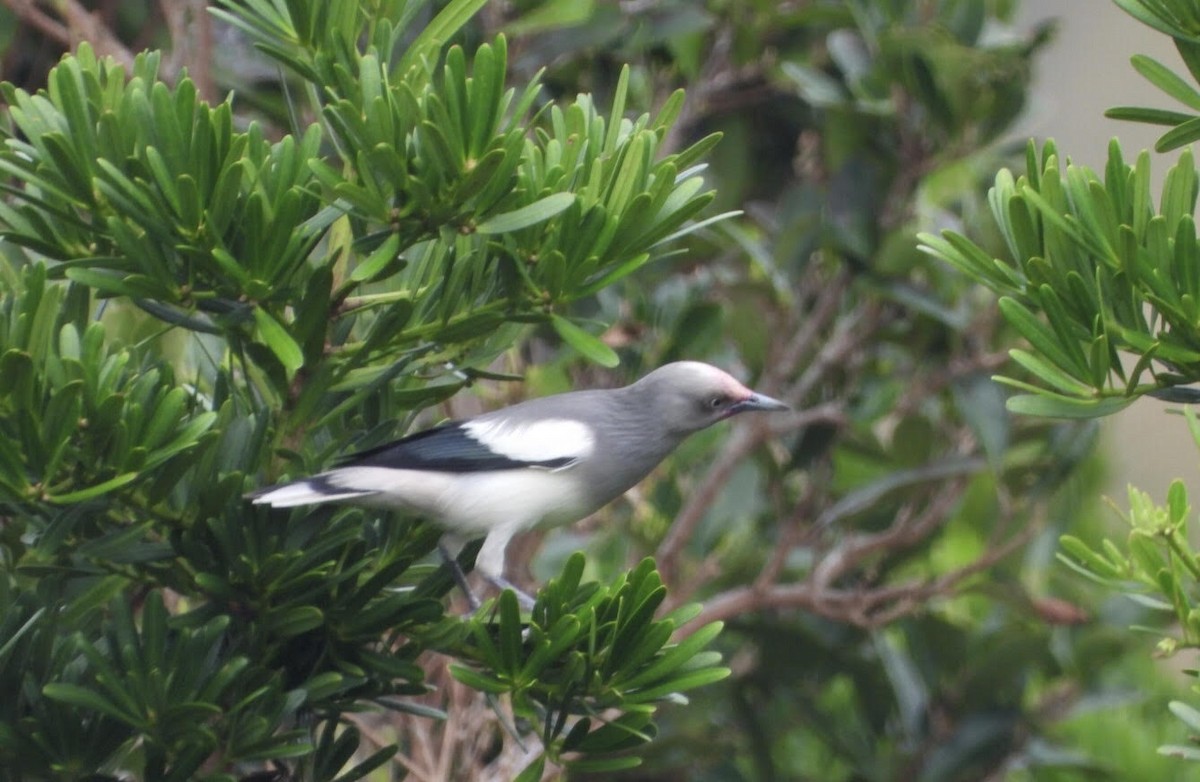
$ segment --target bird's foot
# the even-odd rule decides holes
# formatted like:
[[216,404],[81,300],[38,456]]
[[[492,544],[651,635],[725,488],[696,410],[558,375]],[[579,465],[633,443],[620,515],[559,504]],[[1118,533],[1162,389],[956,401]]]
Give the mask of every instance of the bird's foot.
[[[464,573],[456,558],[440,543],[438,547],[445,564],[450,570],[455,582],[467,599],[471,614],[481,607],[481,602],[471,589]],[[535,604],[535,599],[513,584],[502,576],[484,574],[484,578],[492,585],[500,591],[508,589],[514,592],[520,605],[524,610],[531,611]]]
[[524,610],[531,611],[535,605],[535,599],[503,577],[499,576],[484,575],[486,579],[499,590],[512,590],[517,598],[519,604]]

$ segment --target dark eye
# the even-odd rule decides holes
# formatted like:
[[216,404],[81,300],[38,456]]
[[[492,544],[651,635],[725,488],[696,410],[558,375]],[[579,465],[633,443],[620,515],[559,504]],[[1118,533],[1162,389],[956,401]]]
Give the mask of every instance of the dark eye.
[[707,405],[710,409],[717,410],[723,408],[727,403],[727,399],[722,396],[714,396],[707,401]]

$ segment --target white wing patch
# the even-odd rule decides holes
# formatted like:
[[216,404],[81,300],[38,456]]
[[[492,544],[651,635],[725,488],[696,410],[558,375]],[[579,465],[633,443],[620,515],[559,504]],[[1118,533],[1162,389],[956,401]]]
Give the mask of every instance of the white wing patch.
[[518,423],[501,420],[476,420],[469,421],[463,425],[468,435],[497,454],[519,461],[537,462],[558,459],[580,460],[591,455],[595,447],[595,437],[590,427],[580,421],[568,419],[547,419],[526,423]]

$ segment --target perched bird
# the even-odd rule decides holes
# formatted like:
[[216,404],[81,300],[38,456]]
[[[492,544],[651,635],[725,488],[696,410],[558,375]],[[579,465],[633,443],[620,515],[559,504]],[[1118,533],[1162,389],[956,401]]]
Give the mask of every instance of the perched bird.
[[[530,400],[468,419],[451,421],[347,458],[341,465],[306,479],[267,488],[250,495],[254,503],[283,508],[316,503],[343,503],[403,509],[431,518],[459,541],[485,536],[475,569],[500,589],[512,587],[504,578],[505,548],[515,533],[536,527],[568,524],[586,517],[636,485],[691,433],[745,411],[786,410],[788,405],[748,389],[726,372],[701,362],[683,361],[664,365],[630,385],[618,389],[576,391]],[[458,569],[454,575],[475,604]]]

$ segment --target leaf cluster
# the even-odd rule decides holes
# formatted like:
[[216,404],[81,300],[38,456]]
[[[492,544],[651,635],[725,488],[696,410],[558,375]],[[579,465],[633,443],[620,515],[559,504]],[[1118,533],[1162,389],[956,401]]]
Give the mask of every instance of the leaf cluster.
[[[921,234],[922,249],[954,266],[1001,295],[1000,308],[1005,318],[1029,343],[1033,350],[1014,349],[1010,354],[1035,382],[1005,377],[997,379],[1026,392],[1009,400],[1010,410],[1029,414],[1065,417],[1098,417],[1122,409],[1144,394],[1185,402],[1200,371],[1200,286],[1200,253],[1193,216],[1198,188],[1194,158],[1186,151],[1168,174],[1157,207],[1150,193],[1150,158],[1144,151],[1133,165],[1126,164],[1119,143],[1112,141],[1103,179],[1087,167],[1068,163],[1064,172],[1054,143],[1046,142],[1039,154],[1031,142],[1026,155],[1026,174],[1018,177],[1003,169],[989,193],[989,204],[1013,261],[998,260],[962,234],[945,230],[941,236]],[[1139,357],[1130,369],[1121,363],[1121,351]]]
[[[1097,545],[1071,535],[1062,536],[1058,559],[1074,571],[1112,591],[1123,595],[1147,609],[1160,620],[1151,626],[1141,625],[1132,629],[1160,636],[1157,651],[1165,656],[1200,647],[1200,558],[1190,543],[1192,509],[1184,481],[1174,479],[1169,488],[1165,505],[1158,505],[1147,493],[1133,487],[1129,489],[1129,512],[1120,514],[1130,531],[1121,544],[1104,537]],[[1195,708],[1181,701],[1173,701],[1168,707],[1177,718],[1194,731],[1200,722]],[[1167,745],[1159,748],[1161,753],[1194,761],[1200,760],[1200,749],[1194,746]],[[1200,420],[1190,407],[1183,411],[1193,438],[1200,448]],[[1194,678],[1200,678],[1200,671],[1189,669],[1185,673]],[[1193,685],[1193,691],[1200,692],[1200,685]]]
[[[648,368],[677,358],[707,356],[794,402],[802,413],[727,432],[697,433],[645,487],[630,509],[616,507],[597,527],[546,541],[545,559],[586,537],[599,562],[614,564],[653,550],[668,584],[691,590],[726,627],[715,644],[739,664],[727,680],[692,693],[693,709],[663,712],[663,740],[649,747],[646,778],[779,779],[969,779],[1023,766],[1035,777],[1087,773],[1104,766],[1106,745],[1064,740],[1040,706],[1067,690],[1101,698],[1118,643],[1097,626],[1074,626],[1034,611],[1040,593],[1080,595],[1043,545],[1002,561],[998,552],[1035,528],[1042,514],[1066,526],[1082,513],[1075,490],[1052,501],[1067,479],[1074,490],[1095,439],[1092,425],[1012,416],[989,374],[1003,364],[1016,332],[984,309],[964,276],[914,249],[914,232],[932,221],[986,231],[986,187],[1008,150],[974,145],[1007,127],[1027,93],[1030,58],[1045,35],[993,36],[1001,2],[772,3],[668,2],[619,20],[600,3],[585,21],[520,46],[524,53],[611,39],[618,52],[651,46],[632,82],[663,91],[684,74],[703,78],[696,133],[720,130],[727,140],[710,155],[721,203],[746,209],[747,218],[689,238],[696,257],[713,257],[685,277],[645,270],[611,311],[638,337],[622,347],[623,360]],[[616,84],[617,67],[579,53],[551,68],[546,83]]]
[[[1185,79],[1160,62],[1146,55],[1135,55],[1131,60],[1134,69],[1154,86],[1192,112],[1125,106],[1111,108],[1105,113],[1106,117],[1171,127],[1155,143],[1156,152],[1164,152],[1187,146],[1200,138],[1200,92]],[[1194,4],[1181,0],[1115,0],[1116,4],[1137,20],[1171,38],[1193,81],[1200,81],[1200,17]]]
[[[1024,176],[1001,170],[988,199],[1012,260],[995,259],[979,245],[952,231],[920,236],[925,251],[942,258],[1001,295],[1001,312],[1031,344],[1032,351],[1014,350],[1011,355],[1028,373],[1028,379],[998,378],[1025,392],[1010,399],[1010,409],[1028,414],[1067,417],[1097,417],[1116,412],[1144,394],[1171,401],[1193,401],[1196,392],[1184,387],[1198,379],[1200,341],[1197,278],[1198,253],[1194,219],[1198,179],[1192,155],[1186,149],[1168,174],[1157,204],[1150,191],[1150,158],[1144,151],[1129,166],[1118,141],[1112,140],[1103,177],[1087,167],[1064,162],[1053,142],[1027,150]],[[1118,4],[1135,18],[1171,37],[1194,82],[1200,81],[1200,41],[1194,4],[1173,0],[1118,0]],[[1172,126],[1155,144],[1159,152],[1186,147],[1200,136],[1200,118],[1182,112],[1119,106],[1106,114],[1114,118]],[[1183,77],[1148,56],[1136,55],[1132,66],[1156,87],[1193,110],[1200,109],[1200,92]],[[1133,353],[1137,361],[1127,370],[1118,356]]]
[[[1109,117],[1169,126],[1156,145],[1156,152],[1185,148],[1167,175],[1157,204],[1150,191],[1150,156],[1144,151],[1129,165],[1116,138],[1110,143],[1104,175],[1063,160],[1053,142],[1027,148],[1024,175],[1001,170],[989,195],[991,211],[1012,260],[1001,260],[955,231],[921,235],[922,250],[944,260],[1001,295],[999,311],[1030,345],[1009,354],[1028,373],[1022,377],[1000,376],[996,379],[1023,392],[1008,401],[1009,410],[1032,415],[1088,419],[1117,412],[1144,395],[1172,402],[1196,402],[1193,384],[1200,380],[1200,253],[1194,217],[1200,182],[1189,145],[1200,137],[1200,95],[1193,84],[1200,81],[1200,17],[1194,3],[1171,0],[1116,0],[1132,17],[1171,37],[1189,72],[1185,78],[1148,56],[1134,56],[1132,66],[1152,84],[1194,113],[1122,106],[1106,112]],[[1175,625],[1134,628],[1162,636],[1158,649],[1165,655],[1200,644],[1200,612],[1195,599],[1200,587],[1200,559],[1189,540],[1190,506],[1182,480],[1171,483],[1165,507],[1157,504],[1143,491],[1130,487],[1128,514],[1122,514],[1130,530],[1122,545],[1104,537],[1096,544],[1076,535],[1063,535],[1058,559],[1079,574],[1138,603],[1142,608]],[[1193,707],[1175,700],[1169,710],[1192,731],[1200,724],[1200,716]],[[1195,746],[1160,746],[1160,754],[1200,760]],[[1188,426],[1200,446],[1200,425],[1191,409],[1184,410]]]
[[[730,670],[719,665],[720,653],[704,650],[721,631],[721,623],[711,623],[690,633],[684,641],[670,643],[676,630],[697,616],[701,607],[691,604],[655,620],[667,592],[650,558],[608,586],[581,583],[585,560],[578,551],[568,559],[561,574],[541,588],[527,623],[520,616],[515,595],[506,590],[490,610],[481,611],[473,621],[460,659],[470,664],[451,666],[453,677],[485,693],[510,695],[515,716],[535,729],[551,760],[565,753],[585,758],[571,761],[567,767],[579,771],[615,770],[637,766],[640,758],[626,753],[655,737],[654,714],[663,699],[686,705],[682,692],[724,679]],[[530,766],[530,779],[539,779],[539,766]]]
[[[216,13],[284,67],[296,126],[278,136],[243,118],[232,97],[209,106],[186,75],[168,85],[159,52],[143,53],[127,70],[83,45],[53,68],[44,91],[2,86],[7,109],[0,156],[0,489],[0,690],[0,778],[244,779],[263,772],[320,780],[354,780],[391,761],[398,744],[367,750],[350,712],[386,710],[428,720],[445,716],[424,701],[429,651],[460,658],[481,682],[509,681],[511,661],[480,653],[474,624],[445,614],[443,600],[454,584],[446,569],[428,564],[440,531],[420,521],[339,509],[272,515],[243,501],[244,490],[269,476],[316,471],[335,454],[393,437],[423,409],[491,372],[485,367],[539,323],[590,359],[611,364],[616,354],[573,317],[569,306],[632,274],[702,224],[694,220],[713,199],[700,174],[716,135],[664,156],[664,139],[683,108],[679,91],[655,113],[626,119],[627,79],[604,112],[589,95],[547,104],[537,81],[509,88],[507,45],[502,35],[469,50],[458,43],[481,1],[420,2],[225,1]],[[621,735],[652,736],[654,703],[724,675],[705,647],[716,631],[670,646],[681,617],[653,619],[664,595],[650,564],[608,590],[580,583],[581,561],[572,561],[548,613],[527,630],[534,665],[516,686],[524,713],[569,715],[574,737],[566,747],[557,715],[548,750],[582,759],[630,746]],[[505,649],[521,621],[503,599]],[[578,729],[578,713],[604,724]]]

